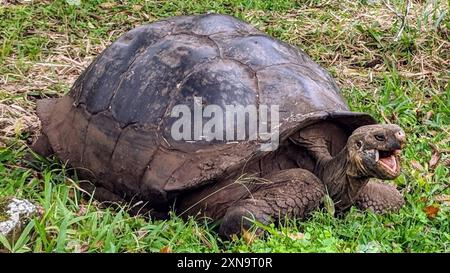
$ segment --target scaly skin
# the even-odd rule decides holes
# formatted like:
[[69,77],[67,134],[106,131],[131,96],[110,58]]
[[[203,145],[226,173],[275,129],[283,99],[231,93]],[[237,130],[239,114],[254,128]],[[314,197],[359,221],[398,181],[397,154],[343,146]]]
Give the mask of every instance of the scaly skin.
[[[177,212],[182,216],[201,215],[217,220],[222,219],[219,233],[222,237],[227,238],[251,227],[253,219],[264,224],[278,221],[284,217],[303,219],[320,206],[325,193],[328,192],[335,203],[335,207],[338,212],[343,211],[354,205],[363,210],[372,210],[378,213],[390,212],[400,209],[404,202],[403,197],[393,186],[381,183],[369,182],[370,178],[393,179],[399,175],[400,167],[398,157],[398,151],[403,147],[405,140],[403,131],[397,125],[371,125],[358,128],[348,139],[344,148],[334,156],[329,153],[330,139],[323,138],[324,124],[316,124],[302,130],[293,141],[299,145],[306,147],[309,153],[316,162],[314,173],[301,168],[279,170],[262,178],[269,182],[261,183],[256,179],[245,184],[233,183],[237,177],[229,177],[207,188],[198,190],[184,199],[180,199],[176,205]],[[376,160],[378,151],[390,151],[396,159],[396,170],[388,170]],[[108,200],[116,200],[117,196],[111,197],[112,193],[103,188],[98,188],[96,193]],[[48,143],[43,142],[43,147],[49,147]],[[329,123],[324,126],[330,128]]]
[[325,189],[323,184],[315,175],[304,169],[288,169],[280,171],[269,176],[266,178],[271,182],[255,192],[251,197],[241,200],[236,203],[227,210],[220,228],[219,233],[223,236],[228,237],[234,234],[240,233],[242,228],[249,229],[252,225],[252,220],[256,220],[264,224],[268,224],[272,222],[277,222],[285,217],[293,217],[303,219],[319,206],[325,193]]
[[[303,169],[292,169],[284,170],[265,177],[272,182],[252,192],[252,196],[236,202],[228,208],[220,228],[220,235],[226,238],[239,233],[244,229],[250,228],[253,219],[265,224],[275,222],[285,216],[303,219],[319,206],[327,189],[336,206],[337,211],[343,211],[354,205],[361,209],[370,209],[379,213],[398,210],[404,203],[403,197],[394,187],[385,184],[369,182],[369,178],[393,179],[399,175],[400,170],[398,151],[403,147],[405,140],[404,133],[397,125],[370,125],[358,128],[348,139],[347,144],[336,156],[332,157],[328,151],[327,142],[320,138],[318,131],[322,128],[313,126],[303,132],[297,142],[306,147],[311,154],[317,161],[315,175]],[[396,163],[389,168],[380,163],[380,155],[384,153],[388,154],[384,157],[395,159]]]
[[374,182],[370,181],[362,190],[357,198],[355,202],[355,206],[363,210],[371,210],[377,213],[383,213],[395,211],[399,210],[404,204],[404,200],[403,197],[394,186],[383,183]]

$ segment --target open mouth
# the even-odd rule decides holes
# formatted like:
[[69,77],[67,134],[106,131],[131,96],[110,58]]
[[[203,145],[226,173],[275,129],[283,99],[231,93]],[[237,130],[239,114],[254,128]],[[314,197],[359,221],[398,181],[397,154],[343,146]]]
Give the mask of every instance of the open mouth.
[[398,174],[399,166],[398,161],[396,156],[400,154],[400,150],[396,149],[398,150],[384,151],[380,150],[376,150],[376,161],[379,165],[381,167],[385,170],[390,174],[392,175],[396,175]]

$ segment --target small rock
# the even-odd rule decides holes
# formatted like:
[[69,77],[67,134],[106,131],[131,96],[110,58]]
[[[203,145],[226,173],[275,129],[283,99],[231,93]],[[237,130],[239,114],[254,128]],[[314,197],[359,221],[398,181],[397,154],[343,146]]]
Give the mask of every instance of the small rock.
[[37,207],[27,200],[15,198],[0,199],[0,234],[3,235],[10,240],[15,240],[16,237],[21,233],[22,229],[27,223],[31,217],[37,213]]

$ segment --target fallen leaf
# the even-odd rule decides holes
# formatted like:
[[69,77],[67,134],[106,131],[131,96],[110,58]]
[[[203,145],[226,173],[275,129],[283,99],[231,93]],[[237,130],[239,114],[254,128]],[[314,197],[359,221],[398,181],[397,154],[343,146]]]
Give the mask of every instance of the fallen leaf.
[[437,202],[441,202],[450,201],[450,195],[443,194],[441,195],[435,196],[433,199]]
[[390,118],[391,122],[395,123],[398,119],[398,117],[397,113],[394,112],[392,113]]
[[450,158],[446,158],[448,159],[444,160],[443,165],[447,167],[450,166]]
[[432,149],[433,149],[433,153],[429,162],[429,165],[430,169],[434,169],[436,167],[440,160],[441,156],[441,154],[437,148],[433,145],[431,145]]
[[421,171],[425,170],[424,169],[422,165],[417,161],[413,160],[411,160],[411,164],[413,168],[414,166],[414,169]]
[[117,4],[113,2],[106,2],[99,5],[99,6],[105,9],[110,9],[116,6],[117,6]]
[[257,238],[257,234],[254,232],[249,231],[245,229],[243,229],[242,232],[242,237],[247,244],[247,245],[251,245],[255,240]]
[[171,253],[172,251],[171,247],[169,246],[165,246],[161,248],[159,252],[162,253]]
[[292,234],[288,234],[288,237],[292,239],[293,240],[299,240],[303,239],[305,235],[303,234],[305,233],[297,232],[299,233]]
[[434,219],[437,215],[439,211],[439,207],[435,206],[426,206],[424,209],[424,211],[429,219]]
[[429,165],[431,169],[434,169],[436,167],[440,160],[441,155],[439,154],[441,153],[433,153],[433,154],[429,162]]
[[425,118],[425,120],[430,120],[433,115],[434,114],[432,110],[431,110],[427,112]]
[[82,204],[81,206],[80,204],[80,207],[77,213],[77,216],[82,216],[86,214],[87,210],[86,206]]
[[89,249],[89,245],[88,243],[84,243],[80,246],[79,251],[79,253],[84,253],[88,251]]

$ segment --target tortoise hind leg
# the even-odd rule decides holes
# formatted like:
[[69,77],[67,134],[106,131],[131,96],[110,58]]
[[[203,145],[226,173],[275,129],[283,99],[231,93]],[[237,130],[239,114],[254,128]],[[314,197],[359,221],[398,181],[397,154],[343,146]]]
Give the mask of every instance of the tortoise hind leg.
[[272,174],[265,178],[271,182],[263,185],[248,198],[241,200],[229,207],[223,219],[219,232],[220,236],[225,238],[229,238],[234,234],[240,234],[243,229],[247,230],[251,228],[254,220],[266,225],[272,222],[276,222],[283,219],[283,217],[293,217],[303,219],[314,210],[318,208],[325,193],[324,185],[315,175],[308,171],[303,169],[288,169]]
[[48,157],[54,154],[54,152],[52,148],[48,138],[47,135],[42,132],[41,133],[41,134],[33,144],[32,143],[31,149],[38,154],[44,157]]
[[400,192],[393,186],[388,184],[377,182],[370,181],[361,191],[355,203],[356,207],[362,210],[371,210],[377,213],[382,213],[398,211],[404,204],[404,199]]

